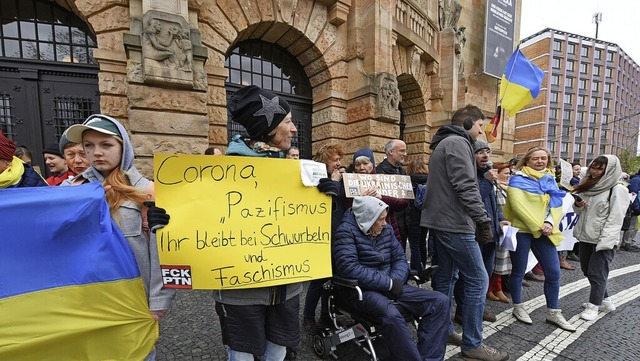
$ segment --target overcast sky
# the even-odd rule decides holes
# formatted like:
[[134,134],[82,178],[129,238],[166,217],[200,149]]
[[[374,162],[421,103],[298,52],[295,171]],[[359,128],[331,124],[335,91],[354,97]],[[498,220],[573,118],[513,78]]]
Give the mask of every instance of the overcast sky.
[[548,27],[589,37],[595,37],[596,25],[592,22],[593,14],[597,12],[602,12],[602,21],[599,25],[598,32],[598,39],[614,43],[620,46],[636,63],[640,64],[640,1],[634,0],[522,0],[521,27],[520,35],[523,39]]

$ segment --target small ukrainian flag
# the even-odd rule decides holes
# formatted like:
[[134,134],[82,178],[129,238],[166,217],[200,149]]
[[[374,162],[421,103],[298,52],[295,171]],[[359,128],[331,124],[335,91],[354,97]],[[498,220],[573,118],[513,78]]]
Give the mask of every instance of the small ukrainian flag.
[[514,52],[508,62],[503,75],[500,87],[500,103],[503,109],[505,109],[510,116],[515,116],[513,115],[537,97],[540,91],[544,74],[542,70],[528,60],[522,53],[518,47]]

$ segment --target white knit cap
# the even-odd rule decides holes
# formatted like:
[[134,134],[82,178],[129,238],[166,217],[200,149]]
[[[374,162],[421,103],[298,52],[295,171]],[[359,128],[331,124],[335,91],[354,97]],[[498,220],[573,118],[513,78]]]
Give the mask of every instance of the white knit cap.
[[352,209],[355,219],[359,227],[365,234],[369,234],[369,231],[372,225],[376,222],[380,215],[384,210],[388,209],[388,205],[379,199],[371,196],[358,196],[354,197]]

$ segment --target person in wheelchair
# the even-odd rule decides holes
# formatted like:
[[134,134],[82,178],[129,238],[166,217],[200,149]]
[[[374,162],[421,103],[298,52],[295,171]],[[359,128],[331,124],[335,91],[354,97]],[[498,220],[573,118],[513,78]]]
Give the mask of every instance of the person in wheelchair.
[[[374,197],[362,196],[354,198],[352,209],[346,211],[341,224],[337,229],[332,250],[335,267],[333,275],[344,278],[356,279],[362,291],[362,301],[358,300],[358,295],[355,290],[347,289],[340,293],[343,303],[353,307],[356,311],[367,316],[375,323],[383,339],[394,355],[394,359],[407,361],[420,360],[443,360],[446,348],[450,315],[450,301],[444,294],[404,284],[409,277],[409,267],[404,251],[395,236],[392,227],[385,222],[388,210],[387,204]],[[406,317],[414,317],[418,322],[417,335],[419,339],[416,346],[406,321]]]

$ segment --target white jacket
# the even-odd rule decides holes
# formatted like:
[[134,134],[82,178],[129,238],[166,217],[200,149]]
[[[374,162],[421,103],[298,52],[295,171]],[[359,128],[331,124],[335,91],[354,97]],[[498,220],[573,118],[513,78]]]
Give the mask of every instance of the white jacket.
[[620,242],[620,233],[624,217],[630,202],[628,190],[620,181],[621,170],[618,158],[607,154],[608,162],[605,173],[599,182],[591,189],[582,193],[577,193],[587,204],[583,207],[573,206],[575,212],[580,215],[573,232],[576,239],[581,242],[596,244],[596,251],[613,249]]

